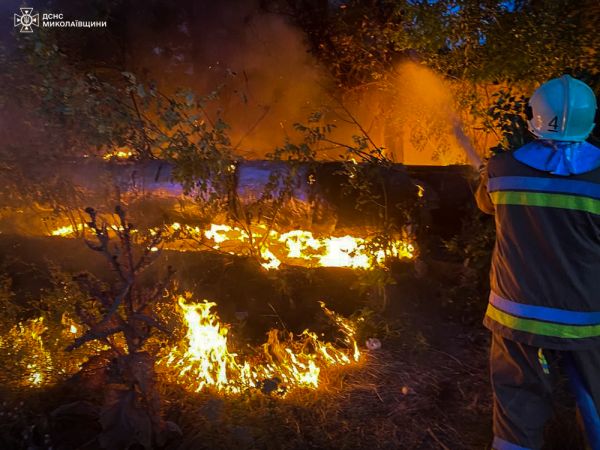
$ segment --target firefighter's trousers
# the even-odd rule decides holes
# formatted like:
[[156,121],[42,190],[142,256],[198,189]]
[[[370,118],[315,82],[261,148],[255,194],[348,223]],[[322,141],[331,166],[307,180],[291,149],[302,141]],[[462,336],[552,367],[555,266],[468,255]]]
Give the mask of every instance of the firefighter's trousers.
[[493,446],[494,450],[515,450],[538,449],[542,448],[544,426],[552,414],[552,395],[558,369],[565,372],[582,417],[589,446],[594,450],[600,450],[600,348],[577,351],[564,351],[541,349],[506,339],[493,333],[490,357],[490,369],[492,386],[494,393],[493,427],[495,436]]

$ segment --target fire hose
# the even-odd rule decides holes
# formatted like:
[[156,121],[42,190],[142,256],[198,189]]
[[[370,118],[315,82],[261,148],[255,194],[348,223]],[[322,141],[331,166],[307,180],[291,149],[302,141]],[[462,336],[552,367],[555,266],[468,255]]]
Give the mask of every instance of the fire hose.
[[483,163],[481,157],[477,153],[471,143],[469,139],[464,132],[463,127],[461,122],[458,118],[454,118],[454,133],[457,140],[461,147],[465,153],[470,164],[477,170],[479,170]]

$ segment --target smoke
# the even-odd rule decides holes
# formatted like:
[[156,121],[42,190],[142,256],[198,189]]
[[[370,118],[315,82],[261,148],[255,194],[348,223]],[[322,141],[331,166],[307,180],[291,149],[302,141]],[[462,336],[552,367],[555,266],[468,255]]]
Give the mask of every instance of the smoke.
[[[352,144],[352,135],[364,130],[375,144],[384,148],[386,156],[394,161],[412,165],[438,165],[461,164],[466,162],[464,151],[454,134],[454,126],[458,113],[454,96],[460,86],[452,83],[425,66],[413,61],[406,61],[397,65],[383,84],[358,91],[352,95],[345,97],[345,108],[351,111],[338,111],[340,128],[335,135],[336,141]],[[349,114],[353,120],[359,122],[363,130],[348,125]]]
[[200,95],[219,90],[218,102],[209,107],[210,115],[220,114],[231,127],[232,142],[241,154],[249,158],[262,156],[284,142],[287,133],[291,133],[293,123],[305,121],[309,114],[319,108],[319,101],[327,96],[326,91],[334,84],[307,50],[302,32],[288,23],[283,16],[264,12],[257,3],[250,1],[227,1],[223,2],[188,2],[190,8],[164,21],[159,32],[149,29],[146,24],[153,22],[149,9],[142,17],[132,21],[128,26],[131,45],[132,64],[140,71],[146,72],[148,79],[157,80],[160,89],[172,93],[175,87],[189,87]]
[[[185,85],[201,95],[219,89],[219,99],[209,109],[209,115],[219,115],[231,126],[230,135],[238,153],[248,158],[261,158],[287,138],[296,139],[292,124],[305,121],[312,112],[325,111],[323,122],[336,125],[331,139],[352,146],[352,136],[363,132],[352,121],[357,120],[375,144],[385,147],[389,156],[396,161],[411,164],[448,164],[464,162],[464,157],[452,134],[453,100],[450,86],[441,77],[419,64],[406,61],[395,70],[393,86],[363,90],[356,95],[344,95],[336,90],[334,81],[308,50],[304,34],[283,16],[265,12],[256,1],[228,1],[223,2],[189,2],[190,9],[178,9],[172,14],[143,7],[142,13],[127,21],[130,63],[139,72],[146,72],[149,79],[158,80],[160,89],[168,92]],[[319,157],[334,160],[344,149],[325,146]]]
[[454,86],[442,77],[423,65],[412,62],[407,62],[400,65],[396,68],[394,88],[397,93],[393,109],[395,116],[392,120],[400,137],[400,146],[403,150],[403,161],[407,164],[439,164],[443,165],[461,163],[465,162],[465,156],[452,131],[455,118],[459,115],[455,110],[455,101],[453,95]]
[[[200,96],[217,91],[219,97],[206,108],[212,119],[219,116],[230,125],[231,140],[238,153],[247,158],[262,158],[287,138],[298,139],[292,124],[305,121],[313,111],[326,111],[323,122],[337,125],[331,140],[353,145],[352,136],[363,132],[352,122],[357,121],[377,145],[385,147],[388,155],[395,161],[410,164],[450,164],[464,161],[464,157],[452,135],[453,100],[451,86],[438,75],[415,62],[404,62],[396,68],[391,86],[372,88],[349,94],[336,91],[335,81],[309,52],[303,32],[282,15],[268,12],[255,0],[198,1],[184,0],[177,2],[134,0],[114,3],[107,18],[109,36],[92,29],[79,30],[80,44],[73,57],[83,59],[97,66],[108,64],[123,65],[146,81],[155,82],[161,91],[173,95],[178,88],[188,88]],[[32,4],[38,12],[62,12],[67,17],[94,20],[104,18],[87,3],[62,0],[37,0]],[[344,149],[332,147],[321,152],[321,158],[336,159]],[[8,0],[14,9],[18,11],[18,0]],[[6,35],[8,42],[15,37]]]

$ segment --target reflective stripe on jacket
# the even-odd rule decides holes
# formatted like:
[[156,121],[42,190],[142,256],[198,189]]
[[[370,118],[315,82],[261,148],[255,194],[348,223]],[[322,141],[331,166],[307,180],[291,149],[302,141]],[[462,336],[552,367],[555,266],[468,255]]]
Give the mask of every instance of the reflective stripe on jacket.
[[560,176],[532,168],[515,159],[511,152],[494,156],[482,174],[482,179],[476,195],[478,205],[486,213],[495,214],[496,226],[496,243],[492,259],[490,282],[492,291],[484,323],[488,328],[508,338],[534,346],[559,349],[577,349],[600,345],[600,168],[580,175]]

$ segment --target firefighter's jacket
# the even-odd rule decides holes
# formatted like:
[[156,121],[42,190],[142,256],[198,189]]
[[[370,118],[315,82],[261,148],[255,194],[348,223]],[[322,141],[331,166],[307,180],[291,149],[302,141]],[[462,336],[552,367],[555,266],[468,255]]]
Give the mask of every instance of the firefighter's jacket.
[[483,171],[476,196],[479,208],[486,213],[495,214],[496,239],[491,268],[491,292],[484,322],[487,328],[507,338],[537,347],[565,350],[582,349],[600,345],[600,149],[586,143],[557,148],[541,141],[536,141],[516,151],[493,156]]

